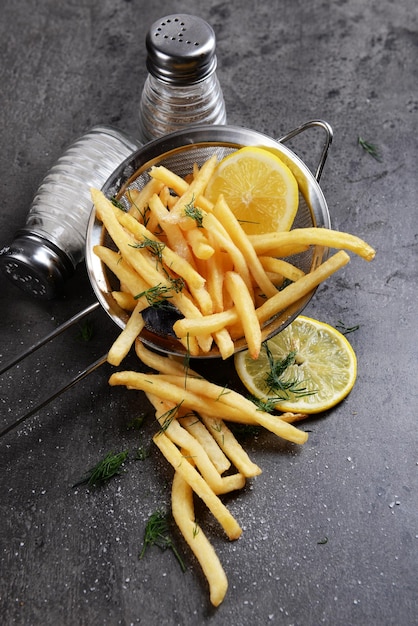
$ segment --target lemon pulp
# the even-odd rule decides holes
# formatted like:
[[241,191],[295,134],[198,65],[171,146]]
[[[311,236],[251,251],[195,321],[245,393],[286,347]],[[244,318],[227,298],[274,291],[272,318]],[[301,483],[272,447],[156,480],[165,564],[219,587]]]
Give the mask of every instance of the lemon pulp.
[[264,401],[273,401],[276,410],[305,413],[317,413],[330,409],[346,397],[355,383],[357,372],[357,360],[353,349],[344,335],[329,325],[304,316],[299,316],[281,332],[266,343],[274,362],[283,361],[290,354],[294,354],[294,363],[287,367],[279,379],[285,383],[296,383],[285,392],[270,388],[267,379],[271,366],[267,351],[263,346],[258,359],[252,359],[246,350],[235,355],[234,364],[239,377],[252,395]]
[[262,234],[268,232],[283,231],[290,230],[298,208],[299,198],[298,185],[294,175],[286,164],[276,155],[269,150],[257,147],[245,147],[238,150],[221,160],[208,184],[205,194],[208,199],[214,203],[221,193],[247,234]]

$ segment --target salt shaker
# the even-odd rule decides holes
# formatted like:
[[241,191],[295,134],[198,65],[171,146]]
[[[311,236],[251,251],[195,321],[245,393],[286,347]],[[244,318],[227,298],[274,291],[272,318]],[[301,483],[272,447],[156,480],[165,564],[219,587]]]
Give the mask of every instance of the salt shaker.
[[127,158],[140,147],[138,143],[111,126],[96,126],[73,143],[63,154],[45,176],[33,200],[28,213],[25,226],[17,232],[12,244],[0,250],[0,267],[6,275],[20,287],[34,296],[47,299],[53,298],[58,294],[66,280],[73,274],[77,265],[84,258],[86,231],[92,207],[90,192],[91,187],[101,188],[114,170]]
[[147,64],[148,73],[141,96],[139,116],[140,139],[144,143],[166,134],[179,130],[189,125],[206,124],[226,124],[226,113],[223,95],[216,73],[217,60],[215,52],[216,43],[215,34],[210,25],[201,18],[186,14],[173,14],[153,23],[146,36]]

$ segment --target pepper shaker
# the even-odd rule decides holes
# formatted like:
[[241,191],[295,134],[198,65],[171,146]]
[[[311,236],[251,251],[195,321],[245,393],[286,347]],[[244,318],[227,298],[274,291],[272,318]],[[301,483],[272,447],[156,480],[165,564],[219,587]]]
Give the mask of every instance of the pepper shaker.
[[147,58],[146,62],[148,73],[141,96],[139,115],[140,138],[143,143],[191,125],[203,124],[226,124],[226,114],[223,94],[216,73],[217,62],[215,33],[210,25],[199,17],[186,14],[173,14],[152,23],[146,37]]
[[0,266],[4,273],[18,286],[35,297],[50,299],[57,295],[65,282],[73,273],[76,267],[84,258],[87,225],[92,208],[90,193],[90,187],[101,188],[114,170],[126,159],[139,148],[140,144],[129,138],[120,131],[110,126],[96,126],[69,146],[45,176],[33,200],[28,213],[25,226],[17,232],[12,244],[0,250]]

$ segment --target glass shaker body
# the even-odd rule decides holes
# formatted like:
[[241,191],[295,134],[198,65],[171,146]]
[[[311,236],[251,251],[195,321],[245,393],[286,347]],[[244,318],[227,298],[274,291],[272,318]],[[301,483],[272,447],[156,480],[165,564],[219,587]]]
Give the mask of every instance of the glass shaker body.
[[216,43],[214,31],[204,20],[195,16],[184,14],[176,14],[165,17],[154,23],[149,30],[146,39],[148,75],[146,79],[141,97],[139,115],[140,138],[143,143],[189,126],[200,124],[226,124],[226,112],[222,90],[216,74],[217,61],[215,51]]
[[101,188],[114,170],[127,158],[141,146],[118,130],[108,126],[97,126],[74,142],[63,154],[51,168],[40,185],[30,207],[24,227],[18,231],[12,244],[0,251],[0,266],[4,273],[20,287],[37,297],[52,298],[59,292],[63,284],[74,271],[78,263],[84,259],[86,232],[92,206],[90,191],[92,187]]

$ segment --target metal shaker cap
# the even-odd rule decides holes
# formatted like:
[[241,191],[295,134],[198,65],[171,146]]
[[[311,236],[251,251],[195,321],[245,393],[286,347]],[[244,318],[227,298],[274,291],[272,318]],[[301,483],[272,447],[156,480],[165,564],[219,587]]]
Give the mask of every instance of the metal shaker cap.
[[215,71],[217,62],[215,52],[216,42],[215,33],[209,24],[199,17],[186,14],[172,14],[153,23],[146,36],[147,59],[147,67],[150,74],[166,83],[180,86],[202,81]]
[[51,299],[59,293],[67,279],[73,274],[74,268],[71,262],[65,254],[50,242],[37,235],[22,230],[15,238],[12,244],[0,251],[0,267],[5,274],[22,289],[31,295],[38,298]]

